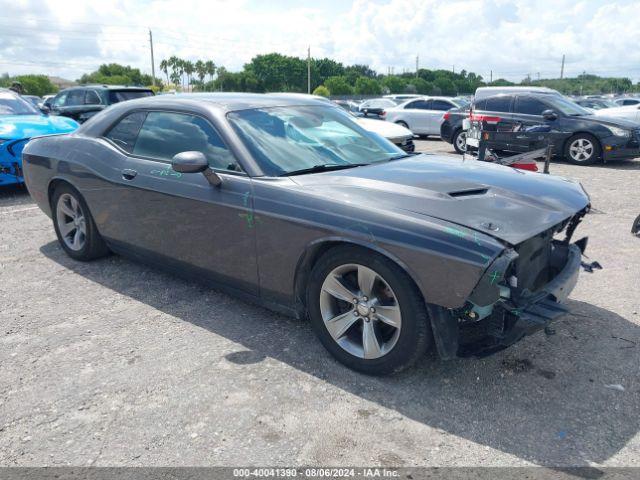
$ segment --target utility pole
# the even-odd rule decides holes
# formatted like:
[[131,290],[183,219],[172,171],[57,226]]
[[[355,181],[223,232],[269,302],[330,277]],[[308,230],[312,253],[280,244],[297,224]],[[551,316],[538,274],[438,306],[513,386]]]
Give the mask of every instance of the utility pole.
[[311,92],[311,71],[310,52],[310,47],[309,45],[308,50],[307,66],[308,86],[308,94],[312,93]]
[[418,77],[419,63],[419,55],[416,55],[416,77]]
[[149,30],[149,35],[150,47],[151,57],[152,77],[152,85],[156,87],[155,67],[154,58],[153,43],[152,32],[150,28]]
[[492,70],[490,70],[490,83],[492,83],[492,80],[493,74]]
[[563,79],[564,70],[565,62],[565,54],[563,54],[562,58],[561,71],[560,75],[560,79]]
[[537,79],[540,80],[540,72],[537,72]]

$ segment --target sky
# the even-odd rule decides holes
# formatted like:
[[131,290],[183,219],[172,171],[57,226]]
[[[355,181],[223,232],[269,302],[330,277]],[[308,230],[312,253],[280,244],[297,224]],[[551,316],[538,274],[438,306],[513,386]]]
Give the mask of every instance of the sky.
[[306,58],[308,46],[313,57],[329,57],[347,64],[367,64],[381,73],[415,71],[417,57],[421,68],[437,68],[472,71],[486,78],[504,78],[518,81],[529,74],[533,78],[559,78],[562,58],[566,54],[565,76],[576,76],[584,71],[603,76],[627,76],[635,82],[640,80],[640,30],[637,24],[640,13],[640,0],[542,0],[520,1],[494,0],[318,0],[314,1],[194,0],[84,0],[0,0],[0,74],[44,73],[74,80],[104,63],[117,62],[151,72],[149,29],[153,32],[156,69],[161,59],[174,55],[187,59],[211,60],[236,72],[256,54],[274,52]]

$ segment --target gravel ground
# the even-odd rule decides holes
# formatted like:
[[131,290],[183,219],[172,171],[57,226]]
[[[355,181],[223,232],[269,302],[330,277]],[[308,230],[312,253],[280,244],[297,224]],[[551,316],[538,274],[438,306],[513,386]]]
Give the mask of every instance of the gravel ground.
[[[306,323],[293,320],[115,256],[88,264],[71,261],[58,246],[50,220],[36,208],[24,190],[11,189],[0,192],[0,466],[84,465],[119,466],[251,465],[516,466],[524,465],[577,466],[640,466],[640,295],[640,240],[629,233],[632,221],[640,212],[640,160],[617,164],[582,168],[554,162],[551,172],[579,179],[590,193],[597,212],[587,217],[577,233],[590,235],[589,256],[603,265],[605,270],[583,275],[569,302],[575,312],[555,325],[556,335],[537,334],[490,358],[442,362],[431,356],[409,371],[394,377],[370,378],[342,368],[322,349]],[[420,150],[452,153],[451,147],[437,140],[417,141]]]

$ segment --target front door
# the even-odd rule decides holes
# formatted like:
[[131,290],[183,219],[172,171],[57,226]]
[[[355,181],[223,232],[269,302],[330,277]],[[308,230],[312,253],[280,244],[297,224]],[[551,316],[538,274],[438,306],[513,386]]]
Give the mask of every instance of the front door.
[[[164,262],[168,268],[189,268],[197,275],[201,274],[232,287],[252,293],[258,294],[258,285],[253,216],[251,179],[242,172],[240,167],[210,122],[202,117],[185,113],[151,111],[132,113],[141,125],[134,141],[125,134],[118,133],[118,125],[106,136],[126,151],[127,157],[125,168],[121,172],[124,183],[127,187],[118,201],[125,207],[120,210],[122,225],[126,228],[119,233],[123,243],[140,256],[151,256],[155,262]],[[208,158],[210,166],[223,180],[219,186],[212,186],[202,173],[181,174],[172,170],[170,162],[174,155],[184,151],[201,151]]]

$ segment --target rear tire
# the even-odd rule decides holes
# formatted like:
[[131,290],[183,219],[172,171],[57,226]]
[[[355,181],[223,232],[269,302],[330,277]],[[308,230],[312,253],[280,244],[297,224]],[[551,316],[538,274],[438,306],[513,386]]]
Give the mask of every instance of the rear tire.
[[381,255],[358,247],[345,246],[331,249],[322,256],[313,267],[307,288],[307,307],[312,325],[322,344],[339,361],[351,369],[370,375],[383,375],[398,372],[412,365],[425,354],[431,342],[431,331],[423,297],[411,279],[398,265]]
[[592,135],[584,133],[580,133],[569,138],[565,144],[564,155],[567,161],[575,165],[591,165],[597,162],[600,158],[601,150],[598,140]]
[[64,183],[55,188],[52,198],[52,213],[54,228],[59,242],[65,252],[73,259],[83,261],[89,261],[104,256],[109,253],[108,247],[100,235],[86,203],[78,191],[68,184]]
[[457,130],[453,137],[452,142],[453,146],[455,150],[458,154],[463,154],[467,151],[466,142],[466,131],[461,129]]

